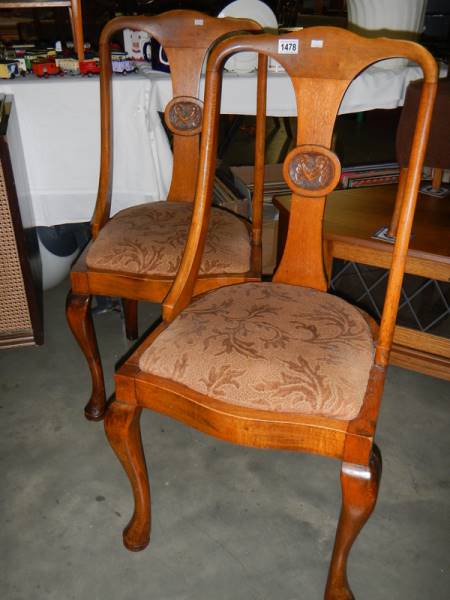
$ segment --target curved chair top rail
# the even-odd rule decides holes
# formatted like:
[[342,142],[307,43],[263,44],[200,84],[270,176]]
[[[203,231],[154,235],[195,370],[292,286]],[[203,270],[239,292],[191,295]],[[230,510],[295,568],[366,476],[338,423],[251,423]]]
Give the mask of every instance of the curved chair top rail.
[[288,233],[282,260],[273,278],[274,281],[301,285],[325,291],[328,287],[328,278],[324,265],[323,240],[323,219],[326,196],[339,182],[340,168],[339,159],[330,150],[334,124],[343,97],[352,80],[367,67],[380,60],[403,57],[417,62],[424,72],[424,84],[411,154],[398,233],[394,250],[378,343],[376,360],[379,365],[387,364],[392,339],[416,200],[438,78],[437,65],[431,54],[421,46],[412,42],[382,38],[368,39],[343,29],[331,27],[314,27],[282,36],[263,34],[256,36],[234,36],[217,44],[212,51],[208,60],[200,167],[193,218],[186,250],[176,279],[163,305],[163,317],[170,321],[189,303],[202,252],[211,199],[220,97],[220,89],[223,64],[229,56],[238,52],[254,51],[274,58],[284,67],[292,82],[297,102],[297,147],[287,155],[284,166],[284,176],[293,193]]
[[127,28],[145,31],[158,41],[164,49],[170,64],[174,101],[179,98],[178,109],[188,112],[193,109],[196,125],[189,130],[180,130],[171,126],[170,115],[166,112],[166,121],[174,134],[174,168],[168,200],[193,201],[194,196],[199,152],[199,136],[201,125],[202,103],[197,99],[203,63],[212,44],[217,40],[233,32],[261,31],[261,26],[252,20],[229,18],[221,19],[190,10],[172,10],[156,16],[141,16],[117,17],[106,24],[100,36],[99,51],[101,69],[100,78],[101,122],[101,155],[99,188],[96,206],[92,222],[92,231],[94,238],[109,218],[111,197],[112,128],[111,123],[111,83],[112,71],[110,51],[110,42],[113,35]]
[[[283,66],[291,77],[352,80],[357,74],[375,62],[391,58],[403,57],[418,63],[423,68],[425,80],[437,81],[438,74],[435,58],[422,46],[416,42],[387,38],[367,38],[341,28],[326,26],[316,26],[282,35],[263,34],[250,38],[237,35],[230,40],[224,40],[215,47],[207,67],[208,71],[220,71],[224,60],[235,52],[252,51],[273,57]],[[284,53],[279,48],[279,41],[298,41],[298,52]],[[320,72],[316,69],[320,64]]]

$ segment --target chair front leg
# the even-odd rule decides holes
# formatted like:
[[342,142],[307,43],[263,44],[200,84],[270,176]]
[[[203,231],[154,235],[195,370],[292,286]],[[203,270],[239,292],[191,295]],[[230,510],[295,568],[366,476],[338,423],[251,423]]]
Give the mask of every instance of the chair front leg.
[[102,420],[105,412],[106,399],[103,372],[91,314],[91,301],[92,297],[88,295],[79,295],[75,294],[70,291],[67,298],[66,307],[66,316],[71,330],[87,360],[91,375],[92,383],[92,391],[90,399],[84,409],[85,415],[88,420],[97,421]]
[[140,425],[141,408],[123,403],[116,400],[109,405],[105,418],[105,431],[110,444],[121,463],[129,479],[132,489],[135,503],[133,516],[123,533],[123,541],[126,548],[132,551],[141,551],[148,545],[150,538],[151,514],[149,482],[141,438]]
[[342,505],[328,577],[324,600],[355,600],[347,580],[347,561],[352,546],[359,533],[371,514],[376,504],[382,467],[380,450],[374,444],[369,465],[368,467],[346,463],[342,464],[341,474],[342,496]]

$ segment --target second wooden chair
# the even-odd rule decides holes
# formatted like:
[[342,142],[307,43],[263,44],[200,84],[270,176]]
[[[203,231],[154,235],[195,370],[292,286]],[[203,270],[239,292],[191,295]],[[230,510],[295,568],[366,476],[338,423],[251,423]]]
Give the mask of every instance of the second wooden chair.
[[[91,420],[102,420],[105,409],[105,390],[103,372],[91,314],[91,300],[93,295],[115,296],[123,299],[128,339],[137,338],[137,301],[162,302],[172,283],[180,262],[190,223],[199,163],[199,141],[202,124],[203,103],[198,97],[202,67],[210,47],[219,38],[235,31],[258,31],[262,28],[254,21],[228,18],[218,19],[194,11],[176,10],[153,17],[118,17],[106,25],[100,37],[101,84],[101,166],[98,198],[92,222],[93,239],[72,268],[71,275],[71,289],[67,302],[67,316],[69,324],[88,362],[92,379],[92,395],[85,409],[85,416]],[[112,35],[126,28],[146,31],[160,42],[166,53],[170,64],[173,92],[173,98],[165,109],[165,122],[173,134],[173,176],[167,200],[143,204],[123,210],[110,219],[112,167],[111,76],[110,43]],[[195,293],[237,282],[259,280],[261,270],[261,222],[264,157],[255,166],[256,173],[252,225],[224,210],[214,208],[199,280]],[[264,144],[264,120],[260,120],[257,125],[256,146]]]

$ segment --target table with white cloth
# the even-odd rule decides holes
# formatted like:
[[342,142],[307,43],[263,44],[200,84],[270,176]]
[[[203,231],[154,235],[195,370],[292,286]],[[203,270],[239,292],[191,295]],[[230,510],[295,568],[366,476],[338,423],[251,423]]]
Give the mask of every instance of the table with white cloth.
[[[0,81],[0,93],[13,95],[14,111],[10,118],[11,135],[19,136],[23,157],[15,156],[13,162],[14,172],[27,177],[32,210],[34,214],[34,225],[43,226],[90,221],[93,212],[97,194],[100,159],[100,117],[99,78],[67,76],[42,79],[30,75],[25,78]],[[135,204],[164,198],[167,192],[167,183],[160,182],[160,174],[172,166],[172,155],[157,112],[150,110],[151,80],[143,75],[134,74],[126,76],[113,76],[113,89],[114,149],[112,209],[114,213],[122,208]]]
[[[89,221],[94,209],[98,184],[100,149],[99,78],[63,77],[39,79],[32,75],[23,79],[0,81],[0,93],[12,94],[14,98],[17,127],[21,140],[35,224],[44,226]],[[126,76],[113,76],[113,104],[114,144],[112,214],[125,207],[147,201],[155,201],[166,197],[170,182],[172,163],[170,146],[159,116],[172,96],[170,75],[141,66],[139,73]],[[409,66],[393,70],[372,66],[353,81],[344,97],[339,114],[365,111],[379,108],[390,109],[402,105],[408,83],[422,76],[421,68]],[[230,114],[255,114],[256,100],[256,73],[244,74],[224,73],[222,112]],[[267,115],[290,116],[295,114],[295,100],[291,82],[285,73],[270,72],[268,78],[268,92]]]

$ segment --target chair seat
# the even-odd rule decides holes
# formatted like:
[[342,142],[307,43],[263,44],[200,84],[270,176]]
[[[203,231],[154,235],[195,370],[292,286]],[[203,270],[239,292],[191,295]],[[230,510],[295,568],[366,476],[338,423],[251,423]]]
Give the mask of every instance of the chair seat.
[[346,420],[354,418],[359,412],[362,405],[374,356],[374,341],[369,326],[359,310],[338,297],[307,288],[284,284],[262,283],[247,283],[219,289],[199,297],[172,322],[140,357],[139,367],[142,371],[174,381],[206,396],[228,403],[255,409],[323,416]]
[[[88,268],[106,271],[122,271],[127,273],[145,275],[174,276],[178,270],[192,215],[192,205],[186,203],[161,201],[136,206],[120,211],[104,226],[88,251],[86,261]],[[213,208],[200,273],[206,275],[229,273],[244,273],[250,270],[250,237],[245,223],[234,215],[218,208]]]

